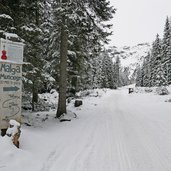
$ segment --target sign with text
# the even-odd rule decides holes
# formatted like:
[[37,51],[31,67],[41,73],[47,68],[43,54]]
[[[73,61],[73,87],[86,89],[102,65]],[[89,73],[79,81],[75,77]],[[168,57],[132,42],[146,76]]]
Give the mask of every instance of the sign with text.
[[[20,121],[21,115],[21,107],[22,89],[22,64],[18,64],[5,61],[0,61],[0,120],[1,122],[11,120],[9,119],[14,119],[18,121]],[[3,129],[3,127],[6,127],[2,124],[0,124],[1,129]]]
[[3,39],[1,37],[0,42],[0,51],[2,52],[4,50],[7,52],[6,57],[7,55],[7,60],[13,61],[18,63],[22,63],[23,61],[23,50],[24,44],[20,42],[14,42],[9,40]]

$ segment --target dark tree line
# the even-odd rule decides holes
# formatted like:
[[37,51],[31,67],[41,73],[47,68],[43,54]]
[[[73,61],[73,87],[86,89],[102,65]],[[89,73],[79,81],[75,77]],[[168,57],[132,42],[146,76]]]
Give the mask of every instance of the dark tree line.
[[146,87],[163,86],[170,85],[171,83],[171,22],[169,19],[169,17],[167,17],[165,24],[163,38],[161,39],[157,33],[157,35],[155,40],[152,45],[151,51],[148,54],[144,60],[142,67],[139,68],[137,72],[136,85],[139,86]]
[[34,104],[38,102],[38,93],[49,92],[52,88],[56,88],[59,92],[59,103],[57,117],[66,112],[66,98],[71,95],[74,96],[77,91],[90,88],[101,87],[116,88],[116,79],[114,75],[114,67],[112,61],[107,53],[104,52],[104,44],[109,42],[108,37],[111,34],[110,29],[112,25],[108,24],[108,21],[112,18],[115,11],[108,0],[42,0],[17,0],[13,1],[9,0],[0,0],[0,38],[6,38],[7,33],[12,33],[19,36],[17,41],[23,41],[25,43],[24,60],[27,64],[23,68],[23,75],[24,91],[32,94],[32,108],[34,111]]

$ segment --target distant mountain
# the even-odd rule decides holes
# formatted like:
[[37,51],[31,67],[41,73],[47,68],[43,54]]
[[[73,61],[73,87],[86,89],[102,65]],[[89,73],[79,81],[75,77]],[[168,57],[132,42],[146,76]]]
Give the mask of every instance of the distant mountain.
[[115,60],[118,55],[120,58],[122,70],[126,69],[129,73],[129,78],[134,80],[136,75],[136,69],[143,63],[144,57],[146,57],[150,49],[151,45],[147,43],[143,43],[135,46],[129,46],[119,47],[115,47],[115,46],[111,48],[112,54],[113,59]]

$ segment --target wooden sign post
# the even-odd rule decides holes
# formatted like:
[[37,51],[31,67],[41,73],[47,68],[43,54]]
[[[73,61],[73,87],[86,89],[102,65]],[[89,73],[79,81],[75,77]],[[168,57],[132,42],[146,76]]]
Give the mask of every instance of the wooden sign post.
[[0,42],[0,51],[1,55],[4,55],[4,51],[5,51],[6,59],[1,58],[0,61],[0,125],[1,133],[8,128],[8,126],[9,120],[13,119],[19,122],[21,122],[21,109],[22,89],[22,72],[23,54],[23,50],[24,44],[22,43],[14,42],[7,40],[1,39]]

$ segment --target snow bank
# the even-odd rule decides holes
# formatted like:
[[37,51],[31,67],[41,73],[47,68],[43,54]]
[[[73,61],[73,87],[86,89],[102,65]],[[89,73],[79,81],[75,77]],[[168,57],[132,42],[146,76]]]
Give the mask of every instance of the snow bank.
[[4,14],[0,14],[0,18],[6,18],[4,19],[14,20],[8,15]]
[[[0,170],[5,171],[13,171],[11,170],[22,171],[80,171],[87,170],[91,171],[130,170],[152,171],[161,170],[170,171],[171,167],[170,163],[171,159],[170,137],[171,133],[170,125],[171,119],[171,110],[170,105],[161,101],[161,99],[170,96],[157,96],[152,93],[136,94],[136,93],[129,95],[126,88],[115,90],[89,90],[88,96],[86,92],[80,92],[80,96],[84,102],[84,105],[74,109],[72,101],[67,108],[78,115],[78,119],[60,124],[54,117],[56,111],[35,113],[34,115],[40,118],[48,114],[48,121],[39,128],[23,126],[21,138],[21,149],[18,149],[13,145],[8,137],[0,137]],[[102,98],[96,97],[97,93],[104,96]],[[87,95],[85,96],[81,96],[82,93]]]
[[38,171],[37,163],[37,159],[34,157],[35,156],[27,151],[26,151],[19,149],[13,145],[12,141],[11,141],[10,137],[6,136],[4,137],[0,137],[0,154],[1,152],[0,159],[0,170],[5,171],[13,171],[11,170],[23,171],[24,168],[24,171],[28,171],[35,170],[35,167]]
[[53,89],[49,92],[51,93],[47,93],[39,94],[39,98],[44,100],[47,105],[51,106],[56,108],[57,106],[58,96],[58,92],[54,89]]
[[18,128],[20,127],[20,123],[14,120],[10,120],[10,123],[9,121],[11,127],[8,128],[6,133],[8,134],[6,135],[13,136],[17,133],[18,133]]
[[7,33],[7,31],[4,35],[6,36],[6,39],[15,38],[19,39],[18,38],[20,37],[16,34],[12,33]]
[[169,92],[166,87],[157,87],[156,89],[156,93],[159,95],[168,95],[169,93]]
[[167,94],[171,93],[171,85],[170,87],[166,87],[162,86],[164,87],[135,87],[135,93],[151,93],[159,95],[169,95]]
[[108,89],[90,89],[92,90],[87,90],[81,91],[77,93],[76,94],[77,97],[100,97],[107,92]]

